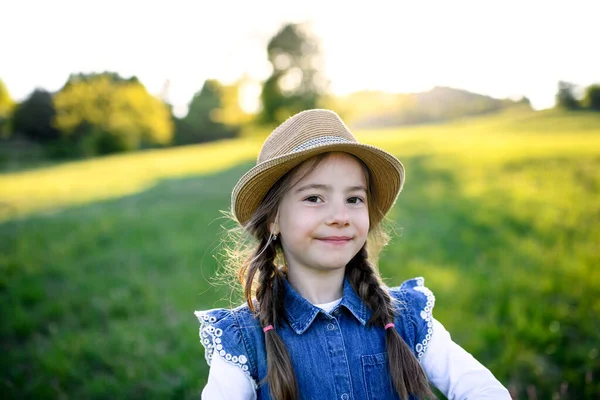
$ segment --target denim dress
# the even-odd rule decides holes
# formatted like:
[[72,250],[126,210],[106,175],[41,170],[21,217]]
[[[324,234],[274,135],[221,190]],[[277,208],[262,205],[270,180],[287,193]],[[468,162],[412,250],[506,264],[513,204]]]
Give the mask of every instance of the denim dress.
[[[275,328],[289,351],[298,384],[301,399],[329,399],[352,400],[398,399],[390,379],[385,342],[385,330],[381,327],[370,327],[366,324],[372,313],[368,306],[363,302],[346,279],[343,286],[343,297],[340,303],[329,313],[313,305],[297,293],[286,280],[285,293],[285,322]],[[253,383],[259,400],[271,399],[268,384],[264,383],[267,372],[267,364],[263,330],[254,314],[245,305],[234,309],[215,309],[196,313],[200,321],[200,339],[206,350],[206,359],[209,365],[215,351],[227,362],[238,367],[246,373]],[[393,300],[396,313],[394,326],[418,359],[422,358],[432,335],[434,295],[423,285],[423,278],[416,278],[404,282],[399,287],[387,288]]]

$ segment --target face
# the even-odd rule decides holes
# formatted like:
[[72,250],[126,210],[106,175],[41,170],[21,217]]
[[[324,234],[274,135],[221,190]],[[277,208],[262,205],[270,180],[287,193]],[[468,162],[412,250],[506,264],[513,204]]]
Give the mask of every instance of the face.
[[280,233],[281,242],[288,269],[299,268],[325,271],[342,268],[356,255],[366,242],[369,225],[365,171],[355,158],[345,153],[330,153],[310,173],[304,176],[310,165],[305,163],[297,170],[292,178],[293,185],[282,198],[279,209],[278,224],[270,226]]

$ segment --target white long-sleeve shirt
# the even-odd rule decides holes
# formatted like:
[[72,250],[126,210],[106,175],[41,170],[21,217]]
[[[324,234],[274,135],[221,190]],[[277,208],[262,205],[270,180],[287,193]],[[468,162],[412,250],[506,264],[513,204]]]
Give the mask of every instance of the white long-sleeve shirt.
[[[469,353],[453,342],[449,333],[439,321],[433,319],[433,334],[426,351],[421,361],[421,365],[429,381],[450,400],[467,399],[491,399],[498,400],[511,399],[510,394],[488,369],[481,364]],[[239,368],[226,362],[216,351],[213,355],[207,384],[202,393],[202,400],[256,400],[255,386],[250,377]],[[333,302],[317,305],[328,313],[342,301],[340,299]]]

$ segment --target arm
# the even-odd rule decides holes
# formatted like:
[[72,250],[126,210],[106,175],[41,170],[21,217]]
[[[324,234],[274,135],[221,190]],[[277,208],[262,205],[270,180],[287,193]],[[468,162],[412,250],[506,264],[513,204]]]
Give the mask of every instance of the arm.
[[207,384],[202,392],[202,400],[256,400],[256,392],[252,383],[248,375],[241,370],[240,368],[226,362],[215,349],[213,355]]
[[510,394],[494,376],[491,372],[480,363],[469,353],[452,341],[449,333],[439,321],[433,319],[433,333],[427,349],[421,361],[422,366],[430,382],[442,392],[449,400],[460,399],[511,399]]

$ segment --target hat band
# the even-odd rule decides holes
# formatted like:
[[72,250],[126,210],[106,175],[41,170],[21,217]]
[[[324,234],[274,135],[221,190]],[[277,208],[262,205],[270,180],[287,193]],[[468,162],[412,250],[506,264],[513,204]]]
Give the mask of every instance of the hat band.
[[292,153],[298,152],[312,148],[330,144],[345,143],[352,142],[346,138],[335,136],[322,136],[315,138],[311,139],[306,142],[301,144],[293,149]]

